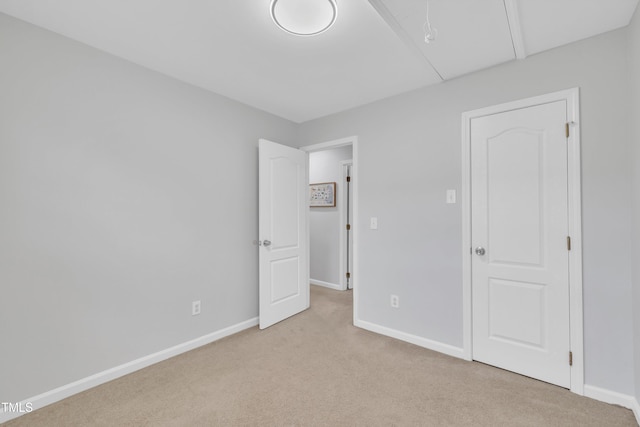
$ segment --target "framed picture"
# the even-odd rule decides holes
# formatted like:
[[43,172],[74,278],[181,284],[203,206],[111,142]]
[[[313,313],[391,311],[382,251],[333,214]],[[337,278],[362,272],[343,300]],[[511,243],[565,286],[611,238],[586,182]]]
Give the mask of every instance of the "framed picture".
[[322,183],[310,184],[310,207],[336,207],[336,182],[329,182],[327,183]]

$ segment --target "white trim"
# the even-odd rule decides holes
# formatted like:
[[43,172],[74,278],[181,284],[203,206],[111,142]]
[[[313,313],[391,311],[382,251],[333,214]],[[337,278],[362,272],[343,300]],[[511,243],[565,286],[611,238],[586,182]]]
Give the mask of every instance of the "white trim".
[[332,283],[318,280],[314,279],[310,279],[310,284],[313,285],[324,287],[332,289],[341,291],[346,289],[341,285]]
[[[76,394],[126,375],[165,360],[216,341],[257,325],[260,319],[256,317],[223,329],[186,342],[137,359],[132,361],[106,370],[24,400],[20,402],[24,408],[28,401],[33,405],[34,411]],[[0,406],[0,424],[26,414],[4,412]]]
[[359,297],[360,293],[359,286],[359,242],[358,238],[359,234],[359,177],[358,173],[359,169],[359,143],[357,137],[353,137],[352,158],[353,162],[351,168],[351,196],[353,199],[352,233],[353,267],[351,277],[351,286],[353,290],[353,298],[354,302],[353,309],[353,317],[354,325],[358,318],[359,302]]
[[354,326],[357,322],[358,316],[359,290],[358,275],[359,267],[358,244],[358,234],[359,202],[358,191],[359,185],[358,170],[359,148],[357,135],[321,143],[299,148],[304,151],[311,152],[319,151],[352,145],[352,164],[351,175],[352,179],[351,186],[351,193],[353,200],[353,218],[352,222],[353,242],[353,266],[351,278],[351,283],[354,290],[353,299],[353,318]]
[[568,228],[571,238],[572,248],[569,253],[570,319],[571,347],[573,354],[573,365],[571,371],[571,391],[578,394],[584,394],[584,363],[583,306],[582,243],[581,160],[581,146],[579,96],[579,88],[573,88],[566,96],[567,103],[568,119],[571,124],[568,151]]
[[635,411],[638,405],[636,399],[632,396],[591,385],[584,385],[584,396],[607,403],[621,406],[629,409],[634,410],[637,419],[639,413]]
[[460,199],[462,214],[462,282],[463,287],[462,292],[463,302],[463,345],[464,359],[472,361],[472,306],[471,283],[471,200],[471,170],[470,133],[470,124],[471,116],[467,113],[463,113],[462,118],[462,148],[461,152],[462,164],[461,170],[462,174],[461,191]]
[[516,0],[504,0],[504,4],[508,22],[515,55],[517,59],[525,59],[527,56],[523,36],[520,18]]
[[634,399],[633,403],[633,407],[632,409],[634,413],[637,422],[640,426],[640,401],[639,403],[638,399]]
[[464,359],[464,348],[457,347],[403,332],[373,323],[367,321],[357,320],[354,325],[363,329],[400,340],[411,343],[424,348],[435,351],[458,358]]
[[314,152],[333,149],[346,146],[352,145],[357,142],[357,136],[353,136],[330,141],[301,147],[300,150],[308,152]]
[[568,211],[569,231],[572,241],[572,249],[569,253],[570,321],[570,343],[573,354],[573,364],[571,368],[571,391],[577,394],[584,394],[583,296],[582,269],[582,249],[580,137],[579,88],[566,90],[462,113],[462,192],[461,196],[462,218],[463,300],[463,348],[465,359],[472,360],[472,320],[471,281],[471,193],[470,170],[471,166],[470,147],[470,128],[472,119],[501,112],[559,101],[567,101],[567,119],[572,124],[568,144]]
[[[346,276],[347,270],[346,260],[347,256],[346,252],[348,231],[347,231],[346,227],[348,220],[346,217],[346,211],[345,207],[347,204],[347,192],[339,190],[341,197],[340,196],[341,202],[339,208],[340,227],[339,234],[339,274],[341,290],[347,290],[347,280]],[[339,162],[341,173],[341,180],[342,190],[346,187],[347,170],[346,166],[353,166],[353,160],[344,160]]]

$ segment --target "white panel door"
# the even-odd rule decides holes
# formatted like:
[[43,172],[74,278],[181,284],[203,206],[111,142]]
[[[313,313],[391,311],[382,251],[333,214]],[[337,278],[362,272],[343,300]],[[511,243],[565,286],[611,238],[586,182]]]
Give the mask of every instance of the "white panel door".
[[261,139],[259,143],[259,233],[260,237],[259,258],[259,323],[262,330],[309,307],[309,281],[307,213],[308,209],[307,188],[307,154],[303,151]]
[[473,359],[568,388],[570,384],[569,264],[568,247],[567,140],[565,132],[568,111],[564,100],[472,119],[471,127],[472,283],[473,339]]

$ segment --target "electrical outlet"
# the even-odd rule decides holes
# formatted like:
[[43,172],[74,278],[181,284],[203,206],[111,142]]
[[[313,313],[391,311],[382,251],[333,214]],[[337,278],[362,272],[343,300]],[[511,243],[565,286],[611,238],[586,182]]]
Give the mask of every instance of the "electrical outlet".
[[390,298],[390,304],[392,308],[399,308],[399,296],[395,295],[391,295]]
[[193,316],[198,315],[201,313],[201,301],[199,300],[192,302],[192,314]]

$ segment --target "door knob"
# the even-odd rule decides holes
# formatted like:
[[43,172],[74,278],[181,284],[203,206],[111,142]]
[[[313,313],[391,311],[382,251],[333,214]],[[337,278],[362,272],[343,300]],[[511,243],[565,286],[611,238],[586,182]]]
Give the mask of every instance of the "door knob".
[[486,255],[485,254],[485,249],[482,247],[478,247],[475,249],[475,253],[480,256]]
[[269,240],[264,240],[262,243],[262,245],[266,247],[267,246],[269,246],[273,243]]

